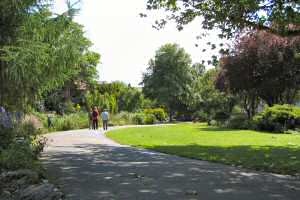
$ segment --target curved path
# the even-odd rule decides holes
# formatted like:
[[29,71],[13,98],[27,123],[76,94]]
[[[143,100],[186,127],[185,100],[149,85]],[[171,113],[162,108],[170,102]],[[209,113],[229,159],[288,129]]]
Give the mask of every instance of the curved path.
[[246,170],[224,165],[189,159],[134,148],[120,145],[105,137],[104,132],[87,130],[74,131],[62,132],[47,135],[50,142],[43,155],[42,159],[50,176],[56,184],[58,184],[66,194],[66,199],[71,200],[96,200],[100,199],[133,200],[184,200],[186,199],[213,200],[300,200],[300,179],[292,177],[252,171]]

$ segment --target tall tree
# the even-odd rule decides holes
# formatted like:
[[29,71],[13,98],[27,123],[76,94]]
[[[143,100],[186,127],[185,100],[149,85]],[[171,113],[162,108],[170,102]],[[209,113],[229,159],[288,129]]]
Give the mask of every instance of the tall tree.
[[13,109],[19,109],[24,110],[29,105],[35,102],[36,99],[46,92],[61,86],[72,77],[80,72],[80,65],[83,56],[92,43],[85,37],[82,26],[72,21],[72,18],[66,15],[54,16],[49,10],[47,6],[39,6],[41,1],[31,1],[32,3],[24,4],[24,8],[20,9],[19,5],[21,1],[9,1],[6,6],[1,7],[1,9],[9,7],[16,8],[13,12],[13,16],[18,16],[21,20],[16,27],[11,29],[15,36],[14,39],[6,38],[0,47],[1,51],[0,59],[1,65],[1,71],[0,84],[1,82],[0,104]]
[[170,121],[174,112],[179,110],[183,106],[189,103],[189,98],[191,94],[191,85],[192,81],[191,66],[191,60],[190,55],[186,53],[184,49],[179,47],[177,44],[166,44],[160,48],[156,53],[155,57],[149,61],[149,66],[146,73],[144,73],[142,84],[143,84],[143,91],[147,98],[148,97],[157,100],[158,103],[164,105],[168,109],[170,116]]
[[211,69],[200,75],[196,75],[193,82],[193,94],[191,99],[192,103],[191,108],[194,111],[200,111],[205,114],[208,120],[212,119],[219,113],[223,113],[228,116],[230,115],[234,106],[236,102],[235,97],[231,95],[226,95],[218,90],[215,86],[215,80],[218,74],[218,69]]
[[299,0],[231,0],[154,0],[147,0],[147,9],[165,9],[169,14],[166,21],[164,18],[161,22],[157,22],[158,26],[162,26],[169,20],[174,20],[177,24],[180,30],[183,26],[189,23],[199,16],[203,18],[202,27],[205,29],[210,29],[217,28],[221,29],[223,33],[222,36],[231,37],[236,33],[246,28],[253,28],[262,30],[268,30],[280,35],[300,35],[300,13],[299,9],[300,5]]
[[283,37],[263,31],[259,31],[249,35],[243,36],[232,49],[232,51],[230,55],[222,59],[221,66],[221,72],[218,78],[230,92],[237,94],[248,94],[248,100],[259,97],[265,101],[269,105],[288,103],[293,103],[300,86],[300,59],[296,52],[300,46],[300,37]]

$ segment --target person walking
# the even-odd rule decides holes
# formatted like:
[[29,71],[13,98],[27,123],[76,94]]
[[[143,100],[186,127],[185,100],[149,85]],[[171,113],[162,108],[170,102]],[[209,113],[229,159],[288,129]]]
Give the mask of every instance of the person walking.
[[47,116],[48,127],[49,129],[54,127],[53,122],[53,114],[51,113],[50,112]]
[[102,121],[103,123],[103,127],[104,131],[108,129],[108,126],[109,114],[107,110],[108,109],[104,109],[104,110],[101,114]]
[[94,107],[92,114],[92,126],[93,130],[97,130],[98,129],[98,125],[99,113],[97,107]]
[[93,127],[93,109],[91,106],[88,112],[88,117],[89,125],[89,129],[92,129]]

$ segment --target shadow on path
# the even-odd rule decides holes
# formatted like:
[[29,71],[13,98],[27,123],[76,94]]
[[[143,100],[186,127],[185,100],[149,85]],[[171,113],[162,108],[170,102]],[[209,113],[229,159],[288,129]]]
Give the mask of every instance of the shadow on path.
[[50,176],[55,178],[55,181],[67,195],[67,199],[78,200],[118,199],[141,200],[147,199],[152,200],[194,199],[209,200],[248,200],[252,199],[259,200],[295,200],[299,199],[300,193],[300,180],[287,176],[283,176],[244,170],[228,166],[183,158],[127,147],[110,146],[101,144],[93,144],[83,143],[69,146],[71,145],[52,146],[44,154],[43,159]]

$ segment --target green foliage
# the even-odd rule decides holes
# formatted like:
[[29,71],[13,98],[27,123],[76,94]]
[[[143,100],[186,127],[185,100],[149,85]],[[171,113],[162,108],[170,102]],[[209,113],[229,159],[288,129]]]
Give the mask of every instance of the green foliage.
[[99,91],[96,90],[92,92],[87,92],[87,94],[85,96],[86,103],[88,108],[90,108],[96,106],[100,108],[100,110],[105,109],[109,109],[111,113],[117,113],[118,109],[117,101],[115,96],[111,95],[108,93],[101,94]]
[[177,44],[166,44],[158,49],[154,58],[150,60],[149,65],[146,72],[143,76],[143,92],[145,96],[150,98],[156,100],[158,104],[165,106],[171,114],[175,111],[178,111],[185,107],[189,102],[189,100],[191,93],[192,74],[191,71],[191,60],[190,55],[186,53],[184,49],[179,47]]
[[[53,91],[48,92],[44,93],[42,99],[42,103],[44,103],[45,109],[48,111],[55,111],[59,113],[63,113],[62,112],[63,107],[67,107],[66,109],[68,110],[68,105],[72,100],[73,102],[81,105],[86,106],[86,102],[84,96],[85,90],[93,90],[96,85],[98,84],[96,80],[98,78],[97,65],[99,63],[100,55],[94,52],[87,51],[89,52],[84,53],[80,62],[79,67],[79,72],[75,74],[59,88]],[[69,113],[73,113],[72,109],[70,106],[71,110]]]
[[100,54],[90,51],[88,51],[84,53],[80,62],[80,72],[76,75],[75,79],[77,83],[86,85],[87,89],[91,89],[92,88],[96,85],[96,81],[99,77],[98,76],[97,66],[100,62],[100,58],[101,58]]
[[[1,85],[0,104],[11,110],[19,109],[24,110],[35,103],[37,99],[41,98],[42,94],[50,91],[63,85],[66,81],[70,79],[80,72],[80,66],[83,54],[87,51],[91,44],[89,40],[84,37],[83,27],[73,21],[69,16],[63,15],[54,17],[46,6],[37,6],[37,2],[43,1],[25,1],[30,3],[21,4],[25,6],[18,9],[19,1],[13,1],[7,2],[7,7],[15,8],[15,13],[11,16],[20,15],[20,22],[16,22],[17,26],[12,26],[11,32],[16,36],[13,40],[9,39],[0,44],[1,53],[0,58],[0,69],[1,73],[0,80]],[[2,39],[2,31],[0,37]]]
[[146,114],[144,120],[145,124],[155,124],[157,121],[156,116],[153,114]]
[[164,109],[162,108],[155,108],[151,109],[145,109],[144,112],[146,115],[154,115],[157,121],[163,122],[164,121],[167,119],[167,115]]
[[140,110],[145,107],[152,106],[152,102],[148,99],[145,99],[143,94],[141,90],[138,88],[132,87],[122,82],[116,81],[116,82],[100,84],[98,89],[101,94],[106,94],[111,97],[114,97],[115,105],[115,112],[110,112],[115,113],[123,111],[130,112],[136,112]]
[[214,119],[209,121],[208,120],[208,125],[211,126],[215,126],[215,127],[220,125],[220,123],[219,123],[215,120]]
[[[80,113],[75,113],[67,115],[61,116],[57,115],[53,117],[53,127],[48,131],[61,131],[74,130],[79,129],[88,128],[89,124],[88,114],[84,112],[78,112]],[[43,121],[45,122],[44,124],[47,122]],[[45,127],[47,127],[46,125]]]
[[16,132],[11,128],[5,128],[4,126],[0,125],[0,150],[8,147],[10,143],[12,143],[14,139],[16,136]]
[[196,17],[201,17],[202,24],[202,28],[210,30],[217,28],[222,31],[221,37],[232,37],[236,34],[246,29],[257,29],[268,30],[277,34],[284,35],[292,35],[299,34],[299,29],[297,26],[300,22],[300,14],[298,9],[300,5],[298,1],[279,1],[271,0],[273,1],[259,0],[228,1],[212,0],[208,1],[192,0],[147,0],[147,9],[154,10],[160,9],[165,10],[168,14],[165,19],[157,22],[157,28],[161,28],[170,20],[175,21],[179,30],[183,29],[183,26],[192,22]]
[[143,104],[142,108],[146,109],[153,108],[158,106],[156,101],[148,98],[144,98],[143,103]]
[[110,121],[111,125],[119,125],[117,126],[124,125],[135,124],[134,118],[134,114],[133,113],[125,112],[127,111],[123,111],[121,112],[111,116]]
[[230,114],[226,112],[222,111],[219,111],[218,113],[217,111],[214,117],[215,120],[220,123],[223,123],[230,118]]
[[201,118],[208,121],[214,118],[217,118],[217,120],[223,120],[231,114],[233,108],[236,103],[236,99],[233,95],[228,95],[216,89],[215,84],[215,80],[219,70],[213,69],[206,71],[202,76],[195,77],[193,84],[193,94],[190,100],[191,103],[190,108],[195,112],[199,112],[203,114]]
[[[1,129],[1,133],[0,160],[0,168],[12,170],[23,168],[31,169],[37,167],[38,167],[37,159],[39,155],[42,151],[44,147],[46,142],[45,138],[39,136],[40,131],[36,129],[32,123],[23,123],[21,124],[14,124],[14,127],[11,129]],[[6,137],[3,138],[3,132]]]
[[254,127],[253,121],[248,119],[246,115],[242,113],[238,113],[240,114],[235,114],[231,115],[229,119],[225,124],[225,125],[227,128],[236,129],[243,129],[241,130],[253,129]]
[[166,114],[163,109],[159,108],[155,109],[147,109],[143,112],[133,113],[123,112],[113,115],[110,120],[112,125],[124,125],[135,124],[139,125],[148,124],[154,124],[157,122],[161,122],[165,120],[166,118]]
[[76,111],[75,106],[70,100],[66,102],[64,106],[64,113],[68,114],[73,113]]
[[28,122],[23,123],[15,122],[14,123],[12,128],[6,128],[1,125],[0,130],[0,150],[3,149],[5,149],[18,138],[22,138],[22,140],[23,140],[30,143],[37,138],[40,132],[36,129],[32,123]]
[[145,124],[145,119],[146,115],[143,113],[135,113],[132,119],[134,123],[134,124],[141,125]]
[[201,76],[205,73],[205,66],[202,64],[198,63],[195,63],[192,65],[192,69],[191,69],[193,77],[196,79]]
[[33,166],[35,161],[35,157],[32,150],[29,145],[22,144],[22,145],[16,143],[12,143],[8,148],[0,153],[0,167],[6,169],[12,170],[21,169],[31,169]]
[[207,122],[209,119],[208,114],[202,111],[197,111],[193,113],[192,116],[193,121],[198,122],[196,121]]
[[118,98],[118,106],[120,111],[136,112],[137,111],[143,107],[144,97],[141,91],[135,88],[132,88],[130,87],[126,90],[122,91],[119,97]]
[[263,112],[254,117],[254,120],[258,129],[261,130],[265,130],[275,132],[283,132],[286,130],[290,129],[294,129],[298,126],[299,128],[300,124],[300,108],[292,105],[276,105],[272,107],[267,107]]

